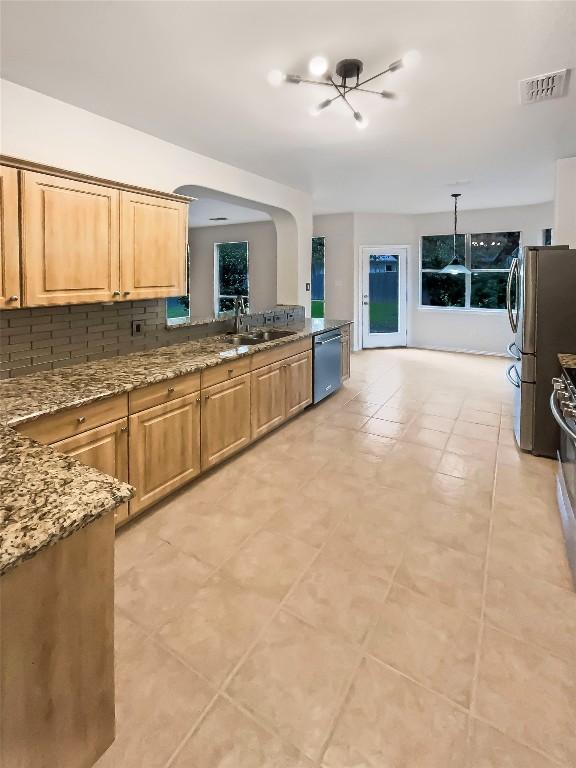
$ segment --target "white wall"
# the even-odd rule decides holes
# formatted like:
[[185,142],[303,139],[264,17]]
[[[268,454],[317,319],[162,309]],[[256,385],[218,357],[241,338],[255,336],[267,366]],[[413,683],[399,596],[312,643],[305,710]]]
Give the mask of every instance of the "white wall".
[[[339,317],[353,308],[356,348],[361,347],[359,315],[359,250],[361,246],[409,245],[408,282],[408,345],[419,347],[437,347],[447,349],[503,354],[511,337],[506,312],[491,312],[419,308],[419,243],[421,235],[450,233],[453,225],[452,214],[448,212],[414,215],[378,214],[339,214],[314,217],[314,233],[327,235],[327,254],[331,251],[330,232],[335,233],[338,246],[338,262],[345,276],[345,284],[331,296],[328,291],[331,283],[327,281],[327,315]],[[542,230],[552,226],[553,214],[552,202],[538,205],[459,212],[459,232],[480,232],[521,230],[523,245],[542,243]]]
[[[419,287],[419,240],[422,235],[449,233],[453,227],[450,213],[414,215],[415,241],[411,266],[409,302],[411,306],[409,321],[410,345],[417,346],[488,352],[503,354],[512,337],[506,311],[492,312],[461,310],[447,310],[418,307]],[[522,231],[522,245],[542,245],[542,230],[552,226],[553,214],[552,202],[538,205],[458,212],[458,229],[462,233],[504,231]]]
[[190,283],[191,313],[193,317],[210,317],[214,311],[214,249],[215,243],[230,241],[248,241],[250,308],[251,312],[258,312],[273,307],[276,303],[277,290],[276,283],[277,276],[276,261],[276,229],[273,222],[254,222],[250,223],[193,228],[189,228],[190,264]]
[[556,165],[556,172],[553,244],[568,245],[576,249],[576,157],[557,160]]
[[277,299],[283,303],[304,305],[309,312],[309,295],[304,286],[310,279],[310,267],[312,224],[312,198],[306,193],[185,149],[152,136],[7,81],[1,80],[1,116],[0,131],[3,154],[117,181],[168,192],[187,185],[192,185],[216,192],[227,193],[238,201],[248,200],[267,210],[275,221],[277,232]]
[[314,216],[313,225],[314,236],[324,236],[326,240],[325,267],[325,316],[329,318],[347,320],[354,320],[354,295],[351,289],[354,283],[354,261],[351,257],[354,250],[354,214],[335,214]]

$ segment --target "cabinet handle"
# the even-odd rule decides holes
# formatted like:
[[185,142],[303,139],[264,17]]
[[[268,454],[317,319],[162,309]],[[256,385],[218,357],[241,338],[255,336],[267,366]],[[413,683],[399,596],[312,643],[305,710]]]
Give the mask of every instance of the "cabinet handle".
[[11,295],[8,299],[9,302],[13,302],[18,301],[18,298],[20,298],[16,295]]
[[124,426],[120,428],[120,432],[123,433],[129,432],[128,431],[128,427],[126,426]]
[[86,420],[87,419],[83,416],[79,416],[81,417],[77,417],[77,422],[80,424],[84,423]]
[[234,369],[228,369],[228,371],[227,371],[229,376],[232,376],[234,372]]
[[210,397],[209,393],[204,395],[204,400],[207,401]]
[[131,291],[124,291],[124,293],[123,291],[124,295],[130,295]]
[[195,402],[199,403],[201,401],[201,397],[199,396],[198,396],[195,401]]
[[119,290],[115,290],[114,292],[113,290],[113,296],[120,296],[121,292]]
[[174,386],[170,386],[167,388],[167,392],[170,394],[174,393],[175,389],[175,387]]

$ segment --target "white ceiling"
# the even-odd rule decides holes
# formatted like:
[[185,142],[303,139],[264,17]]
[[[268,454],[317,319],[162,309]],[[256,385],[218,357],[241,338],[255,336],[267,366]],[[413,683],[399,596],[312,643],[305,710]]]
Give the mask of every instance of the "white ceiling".
[[[54,2],[2,2],[2,69],[5,78],[205,154],[313,193],[317,212],[338,211],[424,212],[449,209],[453,182],[462,182],[462,209],[536,203],[553,198],[554,159],[576,154],[576,72],[567,98],[526,106],[518,103],[518,79],[566,67],[576,68],[576,2]],[[417,71],[401,71],[378,83],[400,94],[397,103],[358,93],[356,101],[371,123],[365,131],[357,131],[343,104],[334,105],[315,119],[308,114],[309,107],[325,97],[323,88],[302,85],[271,88],[265,76],[274,67],[304,74],[309,57],[323,53],[332,64],[342,57],[361,57],[369,74],[401,56],[407,49],[419,49],[423,58]]]
[[[270,217],[267,213],[257,210],[221,201],[211,198],[202,198],[196,200],[189,208],[189,226],[193,228],[211,226],[217,226],[255,222],[269,221]],[[221,216],[226,217],[227,221],[211,221],[211,217],[219,217]]]

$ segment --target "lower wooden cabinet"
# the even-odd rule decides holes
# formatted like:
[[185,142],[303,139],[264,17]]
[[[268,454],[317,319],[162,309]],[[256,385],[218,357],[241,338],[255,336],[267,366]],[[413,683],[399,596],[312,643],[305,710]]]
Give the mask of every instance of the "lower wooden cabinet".
[[285,420],[285,364],[281,362],[263,367],[251,373],[251,434],[253,439],[257,439],[278,426]]
[[[61,452],[74,458],[80,462],[127,483],[128,481],[128,422],[127,418],[123,418],[60,441],[52,443],[52,447]],[[128,503],[119,506],[115,512],[116,523],[119,524],[128,517]]]
[[295,415],[309,405],[312,401],[312,352],[308,351],[290,358],[284,361],[285,381],[285,417],[289,418]]
[[251,374],[246,374],[210,387],[202,392],[202,435],[201,448],[203,469],[208,469],[245,447],[251,440],[251,420],[250,416],[251,402]]
[[130,483],[136,488],[136,494],[130,502],[130,514],[135,514],[156,502],[193,478],[200,472],[200,393],[196,392],[181,398],[140,412],[130,416]]

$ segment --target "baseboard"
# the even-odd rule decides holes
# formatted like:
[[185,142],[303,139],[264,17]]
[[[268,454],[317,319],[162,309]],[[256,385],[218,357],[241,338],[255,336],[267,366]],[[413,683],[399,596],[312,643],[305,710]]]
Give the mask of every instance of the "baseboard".
[[469,349],[454,348],[431,346],[425,346],[409,345],[408,348],[435,351],[458,353],[485,356],[492,356],[506,358],[510,357],[507,352],[502,352],[500,353],[485,351]]

